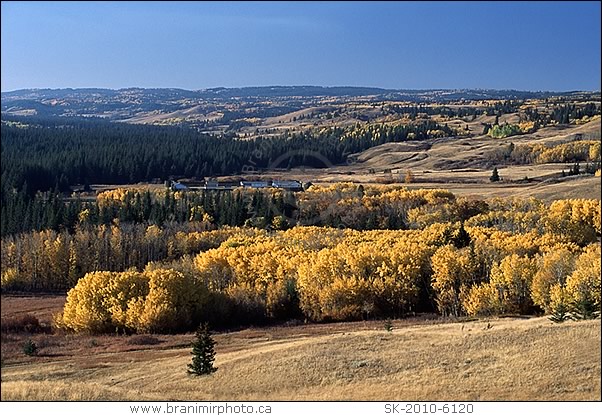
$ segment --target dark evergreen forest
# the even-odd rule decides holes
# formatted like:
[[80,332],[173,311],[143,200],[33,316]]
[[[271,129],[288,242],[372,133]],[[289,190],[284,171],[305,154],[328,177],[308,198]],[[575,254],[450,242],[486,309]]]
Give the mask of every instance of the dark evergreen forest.
[[[427,120],[421,123],[367,130],[353,138],[341,139],[346,130],[335,127],[323,133],[293,133],[278,137],[261,137],[251,140],[202,134],[190,127],[134,125],[110,122],[98,119],[27,118],[3,116],[1,130],[1,223],[3,235],[34,229],[57,229],[73,225],[83,205],[80,201],[64,203],[61,196],[70,194],[74,185],[107,184],[125,184],[184,177],[197,178],[246,173],[271,167],[288,168],[303,166],[324,168],[326,163],[334,165],[344,163],[349,155],[383,143],[405,141],[411,132],[415,140],[428,139],[429,130],[441,130],[450,136],[454,133],[449,127]],[[239,217],[233,224],[245,219]]]

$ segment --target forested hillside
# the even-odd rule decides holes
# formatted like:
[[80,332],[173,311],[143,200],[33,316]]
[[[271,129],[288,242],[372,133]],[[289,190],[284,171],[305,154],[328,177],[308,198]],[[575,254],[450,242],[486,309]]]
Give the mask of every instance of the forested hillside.
[[[334,128],[315,134],[309,132],[248,140],[205,135],[186,127],[129,125],[96,120],[19,119],[9,118],[2,123],[1,178],[2,234],[22,230],[48,228],[57,229],[59,225],[71,226],[80,208],[57,203],[60,193],[70,193],[71,185],[108,184],[122,184],[158,180],[162,182],[169,178],[214,176],[255,172],[268,168],[289,168],[298,166],[319,167],[344,162],[349,155],[383,143],[407,140],[409,135],[413,139],[425,139],[440,133],[453,134],[452,130],[429,120],[417,124],[366,130],[360,135],[349,136],[344,129]],[[49,195],[37,194],[50,191]]]

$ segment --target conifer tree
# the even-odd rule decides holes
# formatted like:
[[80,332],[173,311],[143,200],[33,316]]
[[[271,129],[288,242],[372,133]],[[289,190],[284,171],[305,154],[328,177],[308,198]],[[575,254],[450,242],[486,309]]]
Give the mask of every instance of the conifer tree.
[[215,355],[214,347],[216,343],[212,338],[210,334],[208,324],[204,323],[199,326],[196,332],[195,340],[192,344],[192,363],[188,365],[188,374],[199,376],[213,373],[218,369],[213,366]]
[[23,352],[28,356],[33,356],[37,354],[38,350],[38,348],[36,344],[30,339],[24,344],[23,348]]
[[467,247],[469,246],[471,242],[471,238],[467,231],[465,230],[464,226],[464,222],[461,222],[461,225],[458,231],[455,235],[453,239],[453,244],[456,248],[460,249],[461,248]]
[[554,309],[549,317],[549,319],[553,322],[557,323],[561,323],[571,318],[568,307],[562,302],[561,301]]
[[594,319],[600,316],[600,312],[596,310],[598,308],[593,300],[589,298],[582,298],[577,300],[576,300],[571,303],[572,315],[575,320],[583,320]]
[[490,179],[491,182],[495,182],[500,181],[500,177],[498,171],[496,167],[495,166],[492,172],[492,176],[491,174]]

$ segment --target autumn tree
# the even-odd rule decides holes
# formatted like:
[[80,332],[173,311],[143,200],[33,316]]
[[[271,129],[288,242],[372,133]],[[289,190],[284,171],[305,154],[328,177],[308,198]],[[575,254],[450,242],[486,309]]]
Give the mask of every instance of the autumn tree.
[[498,264],[494,265],[491,272],[490,279],[490,283],[497,290],[501,306],[501,312],[506,313],[513,313],[528,314],[531,310],[533,304],[530,293],[532,280],[537,270],[536,263],[533,259],[513,254],[506,257]]
[[462,314],[463,310],[461,302],[461,293],[466,290],[466,287],[471,285],[477,280],[475,259],[469,248],[463,248],[459,249],[452,245],[445,245],[437,250],[431,258],[431,264],[433,271],[432,282],[432,286],[436,294],[436,300],[439,311],[444,315],[458,316]]
[[569,277],[566,282],[566,293],[569,299],[571,311],[579,318],[593,318],[600,315],[601,303],[601,278],[600,245],[596,244],[588,247],[583,254],[578,257],[574,271]]
[[531,295],[534,303],[539,306],[547,313],[553,311],[550,307],[551,297],[551,288],[556,285],[564,286],[566,279],[570,276],[574,269],[575,265],[575,256],[571,251],[563,247],[559,247],[539,258],[537,271],[533,278],[531,289]]

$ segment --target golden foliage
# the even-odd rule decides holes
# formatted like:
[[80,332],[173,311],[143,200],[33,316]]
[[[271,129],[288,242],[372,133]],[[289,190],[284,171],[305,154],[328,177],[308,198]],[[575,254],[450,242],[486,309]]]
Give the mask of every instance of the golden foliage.
[[462,293],[462,305],[467,314],[472,316],[483,315],[494,315],[500,312],[501,306],[498,295],[498,291],[494,285],[489,283],[482,283],[473,286]]
[[539,306],[545,311],[549,313],[553,308],[551,296],[551,288],[557,285],[563,286],[566,280],[572,272],[575,266],[575,257],[573,253],[565,247],[560,246],[556,249],[552,250],[539,259],[538,269],[533,279],[531,287],[531,295],[534,303]]
[[93,272],[80,279],[77,285],[69,291],[63,313],[56,321],[59,326],[79,332],[104,332],[116,330],[143,332],[168,332],[191,328],[203,301],[203,295],[207,291],[197,279],[174,270],[159,269],[142,272],[131,271],[121,272]]
[[476,258],[469,248],[458,249],[451,245],[445,245],[437,250],[431,258],[431,266],[433,271],[432,280],[432,286],[436,294],[437,307],[443,315],[450,315],[459,316],[462,312],[460,296],[461,292],[475,281],[477,272]]
[[[595,242],[600,234],[600,201],[579,199],[557,200],[548,206],[535,199],[493,199],[473,205],[445,190],[409,190],[400,186],[358,186],[348,182],[328,186],[314,186],[299,195],[300,212],[316,212],[322,222],[363,229],[407,227],[411,230],[359,230],[309,226],[272,231],[225,227],[207,232],[205,227],[188,227],[122,224],[77,227],[73,233],[44,231],[6,237],[2,244],[2,289],[71,289],[60,324],[75,331],[112,331],[165,332],[183,330],[204,318],[224,325],[273,319],[307,318],[314,320],[341,320],[402,315],[428,303],[436,303],[439,312],[446,315],[480,315],[535,312],[537,306],[549,313],[558,301],[599,303],[600,268],[599,247]],[[103,203],[121,203],[137,191],[119,189],[102,195]],[[470,237],[459,241],[460,217]],[[289,224],[278,220],[275,228],[285,228]]]
[[60,326],[78,332],[82,331],[93,332],[106,332],[119,328],[124,329],[127,325],[127,312],[130,301],[146,295],[148,291],[148,280],[139,272],[127,272],[119,273],[103,271],[89,273],[80,280],[75,287],[68,292],[66,303],[61,318],[57,320]]
[[566,282],[566,294],[575,308],[585,303],[590,304],[595,310],[600,311],[601,301],[601,260],[600,262],[601,249],[599,243],[588,247],[577,259],[575,269]]
[[535,260],[513,254],[502,259],[502,261],[491,269],[490,282],[497,290],[501,304],[501,311],[511,313],[528,313],[532,303],[530,292],[531,283],[534,275],[537,270]]

